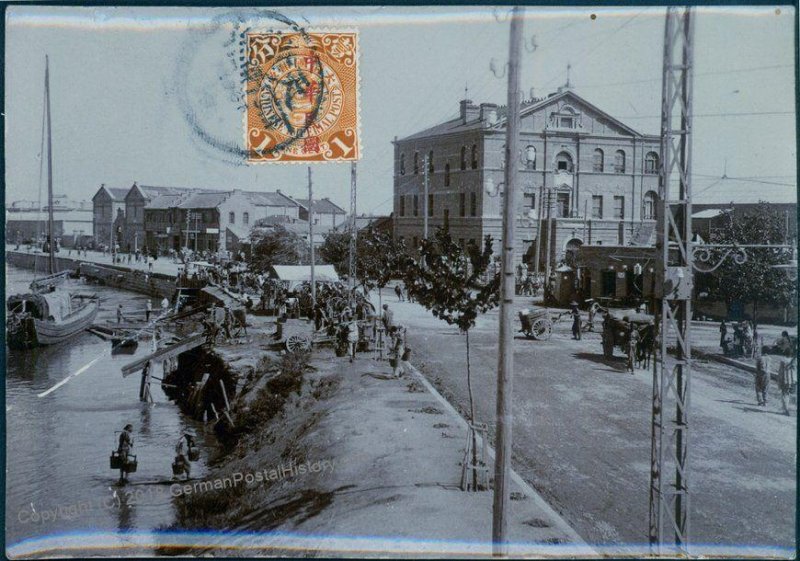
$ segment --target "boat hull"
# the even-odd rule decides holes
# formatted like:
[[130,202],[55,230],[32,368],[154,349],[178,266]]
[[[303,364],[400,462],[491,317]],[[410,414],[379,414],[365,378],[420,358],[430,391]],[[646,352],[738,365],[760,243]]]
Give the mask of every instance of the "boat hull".
[[59,322],[47,320],[41,320],[29,317],[16,321],[10,320],[7,325],[7,345],[13,349],[27,349],[42,346],[54,345],[62,342],[81,332],[92,325],[97,314],[99,304],[95,301],[90,301],[83,304]]

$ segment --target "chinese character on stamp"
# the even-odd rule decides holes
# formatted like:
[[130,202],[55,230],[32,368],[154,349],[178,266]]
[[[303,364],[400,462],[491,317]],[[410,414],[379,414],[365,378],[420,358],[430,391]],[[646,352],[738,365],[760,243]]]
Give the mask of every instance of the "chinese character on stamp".
[[358,55],[357,33],[353,32],[318,32],[262,33],[252,32],[246,35],[247,70],[246,91],[246,148],[248,161],[252,163],[350,161],[360,159],[357,59]]

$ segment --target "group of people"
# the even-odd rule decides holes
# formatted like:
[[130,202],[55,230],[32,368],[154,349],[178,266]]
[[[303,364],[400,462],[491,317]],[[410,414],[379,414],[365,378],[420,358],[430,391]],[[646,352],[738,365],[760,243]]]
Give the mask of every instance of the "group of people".
[[[180,437],[175,446],[175,455],[173,463],[173,473],[172,478],[175,479],[181,474],[185,474],[187,480],[191,477],[191,462],[198,458],[199,454],[196,449],[195,434],[192,429],[187,429]],[[120,476],[119,480],[120,484],[125,482],[131,466],[131,459],[134,443],[132,424],[126,424],[119,436],[118,441],[117,452],[120,462]]]
[[755,358],[757,347],[758,335],[751,321],[740,321],[734,324],[730,330],[728,324],[723,320],[720,325],[719,329],[720,335],[720,346],[725,356]]

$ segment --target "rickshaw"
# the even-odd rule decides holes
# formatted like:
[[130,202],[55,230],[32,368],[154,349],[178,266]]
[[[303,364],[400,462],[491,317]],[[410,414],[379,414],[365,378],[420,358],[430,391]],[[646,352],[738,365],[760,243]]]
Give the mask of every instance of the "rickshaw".
[[639,335],[637,346],[634,350],[636,358],[641,358],[647,349],[652,347],[655,331],[654,316],[632,311],[622,313],[618,312],[617,315],[607,314],[603,322],[602,342],[604,358],[613,358],[614,347],[620,348],[626,355],[630,352],[629,346],[632,329],[637,329]]

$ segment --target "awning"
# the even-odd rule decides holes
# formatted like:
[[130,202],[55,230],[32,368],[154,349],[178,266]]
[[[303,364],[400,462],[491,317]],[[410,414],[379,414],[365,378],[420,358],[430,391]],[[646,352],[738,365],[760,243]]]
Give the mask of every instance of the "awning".
[[[290,265],[275,265],[271,267],[270,277],[286,282],[289,286],[289,290],[292,290],[302,283],[311,281],[311,269],[310,265],[289,266]],[[315,281],[333,283],[341,281],[333,265],[315,265]]]

